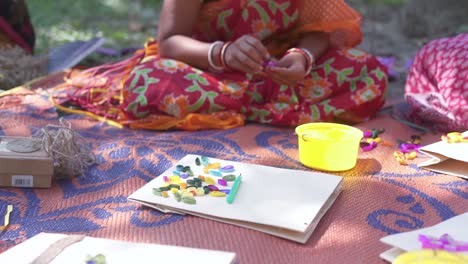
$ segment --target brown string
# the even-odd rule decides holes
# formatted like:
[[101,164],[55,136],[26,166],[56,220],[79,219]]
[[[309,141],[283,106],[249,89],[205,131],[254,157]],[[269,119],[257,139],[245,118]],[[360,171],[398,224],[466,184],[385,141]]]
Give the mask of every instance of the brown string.
[[51,157],[54,161],[54,173],[56,178],[70,178],[74,176],[82,176],[90,166],[96,163],[96,159],[90,148],[83,137],[71,128],[71,124],[67,121],[61,118],[59,121],[60,125],[48,125],[35,134],[33,137],[42,139],[42,144],[43,148]]

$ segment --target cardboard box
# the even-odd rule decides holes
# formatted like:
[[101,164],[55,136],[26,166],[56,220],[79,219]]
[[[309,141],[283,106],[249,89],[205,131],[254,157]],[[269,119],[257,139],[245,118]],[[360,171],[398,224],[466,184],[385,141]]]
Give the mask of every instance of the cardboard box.
[[[54,164],[53,160],[43,149],[39,140],[25,137],[0,137],[0,187],[19,187],[42,188],[47,188],[51,187],[54,170]],[[19,145],[23,146],[15,147]]]

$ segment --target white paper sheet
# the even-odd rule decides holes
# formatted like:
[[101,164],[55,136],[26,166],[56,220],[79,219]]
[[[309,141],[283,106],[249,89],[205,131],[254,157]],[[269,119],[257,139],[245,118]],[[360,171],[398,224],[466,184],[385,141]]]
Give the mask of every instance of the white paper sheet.
[[[103,254],[106,258],[107,263],[114,264],[144,263],[199,264],[230,264],[234,262],[235,253],[182,247],[151,244],[135,243],[97,238],[87,237],[63,250],[50,264],[84,264],[87,255],[92,255]],[[0,263],[29,264],[52,244],[68,235],[61,234],[40,233],[32,238],[8,250],[0,255]]]
[[[175,212],[193,214],[203,217],[247,227],[261,231],[273,230],[273,234],[277,235],[286,232],[309,233],[310,229],[315,226],[339,193],[341,185],[342,177],[327,174],[308,171],[294,170],[228,161],[210,158],[210,162],[220,162],[223,166],[232,165],[236,168],[235,175],[242,174],[242,182],[233,204],[227,204],[226,199],[208,196],[196,197],[197,205],[191,205],[176,201],[173,197],[165,198],[152,195],[152,188],[159,187],[163,184],[163,177],[158,177],[130,195],[129,200],[145,204],[165,212]],[[195,166],[196,155],[187,155],[178,164],[190,166],[195,175],[208,175],[203,173],[203,166]],[[171,176],[175,166],[166,171],[163,175]],[[304,243],[304,237],[297,241]],[[263,225],[268,230],[261,230]],[[210,176],[216,180],[215,176]]]
[[[430,159],[418,164],[419,167],[437,172],[455,176],[463,178],[468,179],[468,143],[447,143],[443,141],[441,141],[422,147],[419,151],[432,159]],[[464,136],[468,136],[468,131],[461,134]]]
[[[433,237],[440,237],[445,234],[449,234],[454,240],[459,241],[468,242],[468,212],[449,219],[433,226],[412,231],[387,236],[382,238],[380,241],[393,247],[393,248],[381,254],[382,258],[388,261],[392,261],[400,254],[409,251],[421,250],[422,246],[418,239],[420,234]],[[468,252],[464,253],[468,255]]]

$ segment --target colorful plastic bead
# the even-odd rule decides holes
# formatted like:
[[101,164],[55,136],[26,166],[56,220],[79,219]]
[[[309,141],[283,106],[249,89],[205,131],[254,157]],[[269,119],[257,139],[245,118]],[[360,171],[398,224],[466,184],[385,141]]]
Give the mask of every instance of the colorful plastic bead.
[[366,152],[369,151],[373,150],[377,145],[377,143],[373,141],[371,143],[363,142],[368,144],[369,145],[361,144],[365,146],[361,147],[362,150]]
[[192,191],[198,189],[194,186],[193,187],[189,187],[185,190],[189,191]]
[[203,186],[203,191],[204,189],[205,194],[209,194],[211,190],[210,189],[208,186]]
[[211,163],[205,166],[206,167],[210,169],[217,169],[221,168],[221,164],[219,163]]
[[210,175],[218,177],[222,177],[223,175],[222,173],[216,170],[210,170],[209,173]]
[[382,140],[380,144],[384,146],[392,147],[393,145],[391,142]]
[[198,156],[195,160],[195,164],[198,166],[202,165],[201,164],[200,158]]
[[162,197],[167,198],[169,196],[167,192],[168,191],[163,191],[161,192],[162,196]]
[[463,136],[463,134],[459,132],[452,132],[445,135],[440,138],[445,142],[450,143],[468,143],[468,136]]
[[182,193],[182,197],[190,196],[194,196],[193,193],[187,190],[184,190]]
[[363,142],[360,142],[360,146],[361,148],[366,147],[370,145],[371,144],[365,141],[361,141]]
[[180,202],[182,199],[182,195],[178,192],[177,192],[173,194],[174,198],[177,202]]
[[410,160],[412,160],[416,158],[417,157],[417,153],[414,151],[411,152],[406,154],[405,157]]
[[231,174],[223,176],[223,180],[230,182],[230,181],[234,181],[236,177],[235,175]]
[[199,196],[204,196],[205,194],[205,190],[202,188],[197,188],[196,191],[196,195]]
[[230,190],[228,189],[221,189],[218,191],[225,193],[226,195],[230,193]]
[[205,182],[205,176],[201,175],[199,175],[198,178],[199,180],[200,178],[201,182]]
[[196,187],[200,187],[202,186],[202,182],[201,180],[197,178],[193,178],[193,185]]
[[162,186],[158,188],[162,191],[169,191],[171,189],[170,185],[166,185],[168,186]]
[[179,184],[181,190],[186,189],[188,185],[188,184],[184,182],[183,182]]
[[225,167],[219,168],[220,173],[221,172],[228,173],[236,171],[234,170],[234,166],[230,165],[226,166],[223,166]]
[[181,177],[180,179],[180,176],[171,176],[170,178],[169,176],[169,181],[172,182],[176,182],[180,181]]
[[210,196],[217,197],[225,197],[226,195],[226,193],[219,191],[212,191],[211,193],[210,191]]
[[176,168],[177,173],[178,172],[182,172],[184,167],[183,165],[177,165]]
[[365,131],[364,133],[364,137],[367,138],[371,138],[372,136],[372,132],[370,131]]
[[216,183],[214,179],[210,177],[205,177],[205,182],[210,185],[212,185]]
[[263,67],[266,68],[273,67],[277,66],[277,63],[276,62],[272,60],[267,60],[269,61],[264,61],[262,64]]
[[165,182],[169,182],[169,177],[165,176],[163,176],[163,181]]
[[400,165],[408,165],[407,161],[406,160],[406,159],[398,157],[397,160],[398,161]]
[[214,185],[210,185],[206,186],[211,190],[209,191],[219,191],[218,187]]
[[153,194],[158,196],[162,196],[162,190],[161,192],[160,188],[153,188],[152,190]]
[[171,188],[175,188],[179,190],[180,189],[180,185],[176,184],[172,183],[174,184],[170,184],[169,187]]
[[176,193],[180,190],[177,188],[172,188],[169,190],[173,193]]
[[209,163],[209,158],[205,157],[201,157],[201,164],[205,165],[204,166],[209,164],[210,162]]
[[218,179],[218,181],[217,181],[219,185],[223,186],[227,186],[227,181],[226,181],[223,179]]
[[187,204],[196,204],[196,199],[194,197],[188,196],[183,196],[182,199],[183,202]]
[[185,182],[189,185],[195,186],[195,179],[189,179]]
[[180,172],[180,176],[182,179],[186,179],[189,178],[189,174],[185,172],[181,173]]

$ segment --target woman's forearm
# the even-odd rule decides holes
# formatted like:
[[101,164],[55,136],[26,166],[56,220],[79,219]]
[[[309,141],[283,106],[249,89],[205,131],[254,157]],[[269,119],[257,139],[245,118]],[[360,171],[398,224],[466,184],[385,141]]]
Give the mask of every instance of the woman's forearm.
[[[160,40],[159,45],[159,53],[161,57],[165,58],[169,58],[177,60],[182,61],[195,67],[202,69],[208,69],[209,65],[208,60],[208,51],[210,47],[211,43],[202,42],[194,39],[190,37],[182,35],[173,35],[164,40]],[[217,55],[216,51],[212,52]]]
[[307,50],[314,56],[315,60],[316,60],[325,53],[328,49],[330,45],[329,36],[329,34],[322,32],[308,32],[310,33],[305,33],[300,39],[298,46],[299,48],[303,48]]

